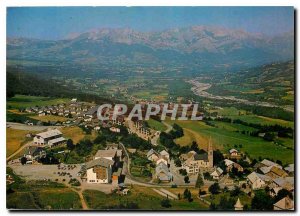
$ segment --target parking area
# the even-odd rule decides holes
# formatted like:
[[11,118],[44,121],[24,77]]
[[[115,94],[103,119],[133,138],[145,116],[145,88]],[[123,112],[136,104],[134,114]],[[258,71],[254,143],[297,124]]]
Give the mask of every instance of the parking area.
[[14,170],[16,174],[22,176],[26,179],[31,180],[46,180],[50,179],[51,181],[64,182],[68,182],[72,178],[76,178],[81,182],[79,175],[78,177],[77,175],[81,168],[81,164],[67,165],[26,165],[15,164],[9,166]]

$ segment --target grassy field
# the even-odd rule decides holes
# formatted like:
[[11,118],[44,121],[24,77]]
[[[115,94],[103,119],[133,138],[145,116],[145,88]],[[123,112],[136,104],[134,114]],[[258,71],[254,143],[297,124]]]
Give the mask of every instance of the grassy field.
[[9,98],[7,101],[7,107],[9,107],[9,109],[16,109],[29,107],[34,106],[42,106],[53,105],[70,101],[70,99],[62,98],[54,98],[35,96],[17,95],[12,98]]
[[165,131],[167,128],[164,124],[160,122],[150,118],[147,122],[150,128],[151,128],[158,131]]
[[[230,197],[230,193],[228,192],[224,192],[226,193],[220,193],[215,195],[209,196],[204,197],[204,199],[210,202],[215,204],[219,204],[220,200],[221,197],[224,196],[228,198]],[[244,193],[239,194],[237,197],[234,197],[236,201],[239,198],[241,202],[244,206],[247,205],[248,205],[249,208],[251,205],[251,197],[250,197],[246,194]]]
[[54,121],[58,121],[63,122],[68,120],[68,118],[60,116],[50,115],[42,116],[34,115],[36,116],[31,116],[29,117],[43,122]]
[[26,138],[26,134],[27,134],[33,131],[20,130],[9,128],[7,128],[6,131],[6,155],[9,156],[19,149],[20,147],[28,141],[29,141],[29,138]]
[[13,184],[7,185],[7,189],[9,188],[11,189],[9,193],[7,193],[6,206],[10,209],[51,209],[55,210],[72,209],[81,209],[81,203],[77,193],[68,188],[64,184],[48,181],[27,181],[27,182],[15,174],[11,168],[7,167],[6,173],[11,175],[15,181]]
[[96,138],[97,137],[97,133],[94,131],[91,132],[93,133],[89,135],[85,134],[83,130],[77,126],[72,126],[68,127],[65,127],[60,129],[60,130],[63,134],[63,136],[67,139],[72,139],[74,144],[78,143],[80,140],[85,139],[90,139],[92,140]]
[[171,203],[172,207],[168,208],[161,207],[160,201],[164,198],[155,192],[150,188],[138,186],[133,186],[130,190],[129,194],[126,196],[119,196],[115,194],[109,195],[103,193],[98,191],[91,190],[87,190],[83,192],[83,194],[87,202],[89,207],[93,209],[104,209],[121,204],[125,204],[131,202],[137,203],[139,209],[146,210],[207,210],[208,206],[205,205],[197,199],[195,197],[193,202],[188,202],[185,200],[172,200]]
[[[279,145],[274,144],[273,142],[269,142],[265,141],[261,138],[257,137],[253,137],[221,128],[217,128],[206,125],[204,122],[190,121],[177,121],[175,122],[185,129],[191,130],[203,137],[206,137],[206,142],[209,137],[211,137],[214,149],[219,149],[223,151],[223,152],[227,152],[230,148],[234,148],[235,144],[236,146],[242,145],[241,151],[246,152],[250,155],[251,158],[260,158],[258,157],[280,160],[284,163],[294,163],[294,154],[293,150],[284,147]],[[206,147],[207,143],[203,145],[201,147],[201,142],[199,142],[201,149],[204,145]],[[193,139],[193,137],[187,138],[182,137],[185,139]],[[170,120],[166,120],[171,124],[173,123]],[[187,133],[186,136],[190,136]]]
[[252,114],[248,114],[246,115],[244,110],[239,110],[233,107],[228,108],[226,107],[227,108],[211,110],[210,112],[218,112],[218,114],[224,116],[222,117],[227,117],[233,119],[239,119],[243,121],[245,121],[249,123],[259,124],[266,125],[276,125],[274,124],[282,125],[282,126],[294,128],[294,122],[278,119],[268,118],[270,117],[259,116]]
[[193,141],[195,141],[197,142],[199,147],[203,149],[207,149],[209,140],[209,137],[201,135],[198,133],[192,130],[184,128],[184,136],[179,138],[175,139],[175,143],[180,144],[178,145],[184,146],[188,145],[189,146],[191,145]]

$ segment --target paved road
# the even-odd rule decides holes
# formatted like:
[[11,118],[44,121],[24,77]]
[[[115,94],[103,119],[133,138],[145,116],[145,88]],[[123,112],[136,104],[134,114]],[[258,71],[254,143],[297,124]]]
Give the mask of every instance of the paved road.
[[6,125],[7,128],[11,128],[21,130],[36,131],[40,131],[50,128],[59,128],[63,126],[44,126],[32,125],[28,125],[19,123],[11,122],[7,122]]

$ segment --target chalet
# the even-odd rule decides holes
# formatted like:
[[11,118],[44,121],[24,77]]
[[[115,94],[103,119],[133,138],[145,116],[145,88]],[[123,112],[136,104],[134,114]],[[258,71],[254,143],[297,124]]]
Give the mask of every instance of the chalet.
[[235,157],[238,156],[238,150],[234,149],[230,149],[229,152],[229,153],[231,157]]
[[37,134],[36,135],[34,138],[34,144],[41,145],[47,145],[51,147],[56,145],[64,143],[66,141],[64,137],[62,137],[62,133],[59,130],[55,129],[53,130],[51,130]]
[[274,206],[274,210],[294,210],[294,201],[292,199],[287,196],[288,197],[285,197],[280,200],[273,205]]
[[242,166],[237,163],[235,163],[235,162],[228,159],[225,159],[224,162],[226,167],[226,171],[229,172],[231,171],[233,167],[236,168],[239,172],[243,172],[243,170],[244,170]]
[[43,111],[39,111],[38,114],[38,116],[45,116],[47,114]]
[[162,162],[160,163],[156,166],[155,173],[155,178],[163,182],[168,182],[172,181],[173,178],[172,173],[169,172],[169,168],[168,167],[165,163]]
[[93,184],[102,183],[111,183],[112,177],[112,167],[114,163],[113,161],[105,158],[100,158],[93,160],[86,163],[86,170],[87,183],[95,183]]
[[264,188],[271,179],[267,176],[254,172],[253,172],[247,176],[247,179],[249,183],[250,184],[252,189],[255,190],[259,189]]
[[222,177],[223,173],[223,170],[219,167],[218,167],[214,170],[215,171],[210,174],[214,180],[218,180]]

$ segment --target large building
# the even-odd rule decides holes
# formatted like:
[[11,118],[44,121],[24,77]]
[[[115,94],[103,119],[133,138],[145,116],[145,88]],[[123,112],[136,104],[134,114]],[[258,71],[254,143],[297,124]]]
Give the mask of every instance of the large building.
[[100,158],[87,162],[86,165],[87,173],[86,171],[87,177],[87,182],[90,183],[98,184],[102,183],[111,183],[112,179],[112,167],[114,163],[114,161],[104,158]]
[[59,130],[55,129],[53,130],[51,130],[37,134],[36,135],[34,138],[34,144],[39,145],[45,146],[46,145],[51,147],[56,145],[64,143],[66,141],[64,137],[62,137],[62,133]]
[[212,168],[213,166],[213,150],[211,141],[209,141],[209,145],[207,150],[208,151],[200,154],[199,154],[193,151],[190,152],[186,154],[180,156],[180,157],[183,161],[182,164],[182,168],[186,170],[188,174],[195,174],[199,172],[200,170],[200,168]]

